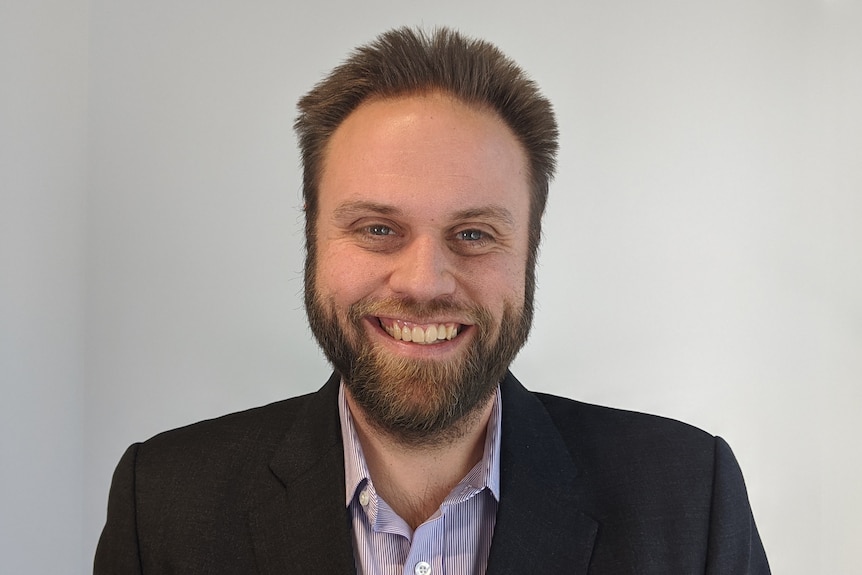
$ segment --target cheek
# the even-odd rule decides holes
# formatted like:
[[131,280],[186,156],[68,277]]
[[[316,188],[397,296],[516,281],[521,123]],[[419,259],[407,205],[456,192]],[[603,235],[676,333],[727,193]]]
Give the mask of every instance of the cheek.
[[337,304],[348,305],[354,303],[366,296],[374,289],[379,280],[375,267],[351,250],[342,249],[337,246],[331,246],[327,248],[321,248],[318,252],[318,263],[316,271],[316,278],[319,292],[325,297],[334,299]]
[[526,263],[526,258],[502,258],[502,261],[490,262],[471,271],[470,278],[464,283],[472,285],[472,289],[468,288],[474,299],[484,305],[500,311],[507,302],[519,306],[523,303],[525,295]]
[[514,268],[508,271],[505,281],[503,285],[506,291],[503,297],[508,303],[512,303],[520,305],[523,301],[525,296],[526,266]]

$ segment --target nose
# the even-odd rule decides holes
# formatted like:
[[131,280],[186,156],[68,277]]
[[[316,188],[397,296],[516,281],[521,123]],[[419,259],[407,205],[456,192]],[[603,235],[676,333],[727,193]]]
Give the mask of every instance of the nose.
[[390,288],[397,294],[413,298],[417,301],[431,301],[439,297],[451,295],[455,292],[456,286],[452,255],[443,241],[429,236],[417,236],[396,254],[393,269],[389,279]]

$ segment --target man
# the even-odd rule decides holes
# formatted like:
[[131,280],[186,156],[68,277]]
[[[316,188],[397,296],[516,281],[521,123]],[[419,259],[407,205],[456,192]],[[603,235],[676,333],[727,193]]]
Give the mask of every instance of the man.
[[96,556],[95,573],[242,573],[487,574],[769,573],[740,472],[726,443],[680,422],[599,407],[526,391],[507,368],[525,341],[531,325],[535,266],[542,217],[557,146],[557,129],[550,104],[517,66],[489,44],[442,29],[430,35],[400,28],[359,49],[301,100],[296,125],[303,156],[306,239],[305,299],[311,329],[336,371],[319,392],[172,431],[128,448],[114,475],[105,527]]

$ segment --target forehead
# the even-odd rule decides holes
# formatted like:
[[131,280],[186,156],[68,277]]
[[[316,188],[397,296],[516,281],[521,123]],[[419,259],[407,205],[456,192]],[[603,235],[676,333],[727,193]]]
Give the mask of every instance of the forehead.
[[521,144],[507,125],[496,112],[466,104],[445,94],[434,93],[367,101],[352,112],[332,135],[324,155],[319,190],[320,209],[335,208],[342,202],[370,201],[382,203],[395,203],[402,207],[462,209],[497,204],[516,212],[529,203],[526,154]]

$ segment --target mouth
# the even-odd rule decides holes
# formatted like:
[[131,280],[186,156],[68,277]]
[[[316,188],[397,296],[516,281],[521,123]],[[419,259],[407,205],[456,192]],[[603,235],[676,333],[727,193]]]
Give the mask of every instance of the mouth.
[[395,340],[423,345],[438,345],[457,337],[467,326],[453,322],[440,322],[418,323],[397,319],[381,317],[375,317],[381,328]]

